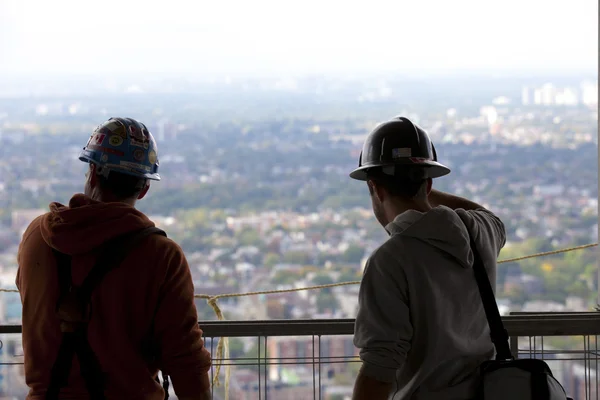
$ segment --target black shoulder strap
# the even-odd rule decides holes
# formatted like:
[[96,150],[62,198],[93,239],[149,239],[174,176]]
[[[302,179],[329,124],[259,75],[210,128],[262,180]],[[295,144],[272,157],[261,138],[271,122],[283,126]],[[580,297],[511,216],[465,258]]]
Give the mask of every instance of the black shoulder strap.
[[[58,399],[60,388],[68,384],[68,378],[72,365],[72,360],[75,353],[75,346],[73,341],[67,335],[63,334],[57,357],[51,371],[51,378],[49,386],[46,393],[46,400],[54,400]],[[59,288],[59,300],[57,304],[57,310],[62,299],[70,292],[72,284],[71,275],[71,257],[52,248],[57,264],[57,272]]]
[[71,256],[60,252],[53,248],[52,250],[54,254],[57,263],[57,267],[59,290],[59,297],[64,296],[68,292],[69,292],[72,284],[71,271]]
[[473,268],[475,277],[483,304],[487,320],[490,327],[490,331],[491,339],[495,346],[497,355],[496,360],[509,360],[513,359],[508,342],[509,338],[508,333],[504,326],[498,309],[494,293],[482,259],[478,251],[472,235],[470,235],[470,243],[471,249],[474,255],[474,261]]

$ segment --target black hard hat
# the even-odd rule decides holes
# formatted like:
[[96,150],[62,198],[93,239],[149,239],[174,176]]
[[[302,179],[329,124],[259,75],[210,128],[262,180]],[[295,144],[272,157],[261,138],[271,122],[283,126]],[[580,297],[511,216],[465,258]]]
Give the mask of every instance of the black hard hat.
[[436,152],[427,132],[406,118],[398,117],[379,125],[369,134],[364,143],[359,159],[359,166],[349,174],[351,178],[364,181],[368,180],[367,169],[379,168],[391,175],[406,175],[415,179],[437,178],[450,173],[450,169],[437,162]]

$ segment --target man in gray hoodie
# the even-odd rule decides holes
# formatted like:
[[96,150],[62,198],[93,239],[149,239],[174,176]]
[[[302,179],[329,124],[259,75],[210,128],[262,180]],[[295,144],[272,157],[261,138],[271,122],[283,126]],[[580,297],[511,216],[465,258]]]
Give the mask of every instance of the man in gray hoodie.
[[367,262],[360,288],[358,313],[356,318],[354,343],[360,350],[362,366],[355,383],[353,400],[442,400],[466,400],[474,398],[478,380],[478,367],[482,362],[493,358],[494,350],[486,317],[472,268],[474,258],[469,239],[472,234],[495,290],[496,260],[506,240],[504,224],[498,217],[482,206],[466,199],[432,189],[432,179],[448,174],[450,170],[438,162],[435,150],[426,132],[406,118],[400,117],[378,125],[365,140],[358,167],[349,176],[367,182],[375,216],[391,237],[372,253]]

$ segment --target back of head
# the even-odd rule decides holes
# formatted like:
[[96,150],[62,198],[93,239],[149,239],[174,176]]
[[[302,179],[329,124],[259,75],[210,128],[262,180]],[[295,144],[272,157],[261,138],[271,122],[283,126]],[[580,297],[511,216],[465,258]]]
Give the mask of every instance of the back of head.
[[145,125],[131,118],[111,118],[94,130],[79,156],[80,160],[93,165],[100,190],[105,193],[110,193],[115,199],[127,199],[136,197],[145,189],[148,180],[160,180],[160,176],[157,171],[159,165],[156,141]]
[[100,189],[105,193],[109,193],[114,197],[121,200],[133,198],[137,198],[144,189],[147,184],[147,179],[133,176],[129,174],[113,171],[110,172],[107,177],[103,175],[104,169],[97,169],[97,178]]
[[378,184],[384,186],[391,195],[408,198],[415,198],[422,190],[427,179],[439,177],[451,173],[449,169],[437,161],[437,154],[427,132],[405,117],[398,117],[378,125],[366,138],[359,159],[359,167],[350,173],[351,178],[364,181],[373,180]]

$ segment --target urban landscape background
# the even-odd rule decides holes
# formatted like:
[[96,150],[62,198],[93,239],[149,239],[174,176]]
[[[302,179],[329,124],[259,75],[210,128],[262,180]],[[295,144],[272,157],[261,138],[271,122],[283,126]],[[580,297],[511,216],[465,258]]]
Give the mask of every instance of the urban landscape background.
[[[373,215],[366,184],[349,179],[367,134],[380,122],[402,114],[429,131],[441,162],[453,169],[450,175],[434,180],[434,187],[481,203],[499,215],[507,227],[507,243],[499,258],[504,259],[598,242],[598,3],[593,1],[506,0],[501,3],[473,0],[401,2],[389,0],[350,3],[337,0],[304,1],[232,0],[225,2],[170,0],[167,5],[139,0],[108,0],[95,4],[73,0],[0,0],[0,289],[15,290],[16,254],[23,230],[55,200],[67,204],[73,193],[82,192],[87,166],[76,158],[95,127],[112,116],[133,117],[145,123],[158,141],[161,181],[152,183],[148,196],[137,204],[186,251],[197,293],[211,295],[282,289],[360,280],[366,257],[388,237]],[[259,380],[269,384],[269,399],[313,399],[314,370],[309,357],[318,351],[322,399],[348,400],[359,364],[330,360],[357,355],[350,336],[313,337],[271,337],[260,345],[257,338],[231,338],[229,344],[230,356],[238,360],[270,357],[296,360],[287,364],[237,366],[231,369],[230,399],[258,400]],[[589,249],[499,264],[496,284],[500,312],[592,311],[598,299],[598,249]],[[219,299],[219,305],[228,320],[352,318],[356,315],[358,284],[327,289]],[[0,336],[0,400],[25,398],[20,335]],[[562,360],[551,368],[570,394],[579,399],[592,364]],[[0,324],[20,324],[21,308],[18,292],[0,292]],[[547,337],[542,343],[549,358],[554,350],[581,351],[590,346],[573,337]],[[203,298],[196,303],[200,322],[218,319]],[[215,391],[215,400],[225,399],[222,386]],[[207,345],[214,351],[217,341],[207,338]]]
[[[50,201],[68,202],[71,194],[82,191],[86,166],[76,158],[95,126],[111,116],[129,116],[145,122],[158,141],[161,182],[153,182],[148,196],[138,206],[186,250],[197,293],[217,294],[293,288],[360,279],[365,259],[388,236],[372,215],[367,187],[347,176],[357,164],[363,140],[376,123],[397,115],[406,115],[431,133],[440,160],[452,169],[451,175],[434,181],[437,188],[478,201],[498,214],[506,224],[508,239],[499,259],[597,242],[597,80],[592,76],[518,77],[439,77],[420,80],[389,76],[351,78],[307,76],[299,78],[196,81],[170,80],[54,81],[52,85],[21,85],[18,81],[4,82],[0,104],[0,258],[2,288],[15,288],[16,253],[22,233],[32,219],[46,211]],[[596,253],[593,249],[499,265],[497,283],[501,311],[592,311],[598,294]],[[319,290],[223,299],[219,303],[227,319],[353,318],[356,312],[358,285]],[[0,294],[1,323],[20,323],[20,300],[15,292]],[[231,339],[231,352],[242,355],[258,351],[250,340]],[[200,320],[217,319],[212,308],[199,298],[197,304]],[[349,336],[337,345],[346,356],[356,353]],[[308,349],[294,342],[292,354],[306,354]],[[342,377],[352,373],[350,365],[342,368]]]

